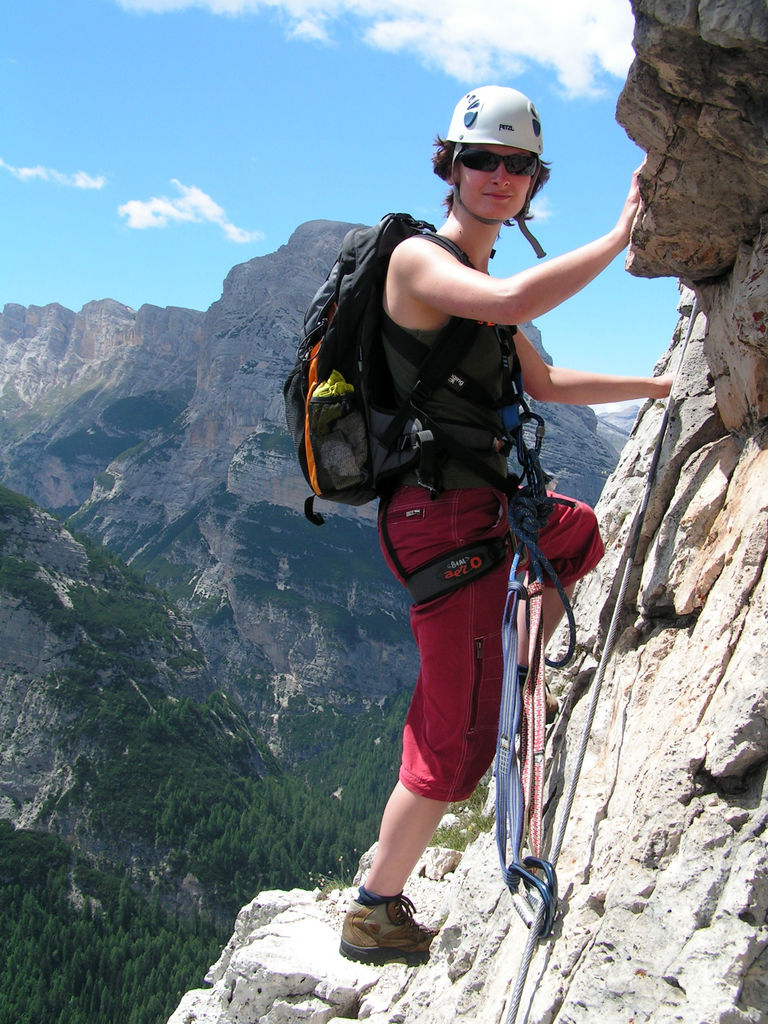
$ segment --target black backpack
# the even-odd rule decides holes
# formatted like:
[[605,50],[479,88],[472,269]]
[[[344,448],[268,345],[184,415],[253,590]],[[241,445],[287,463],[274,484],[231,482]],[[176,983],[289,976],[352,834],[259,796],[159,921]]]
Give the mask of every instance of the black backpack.
[[[302,472],[313,492],[304,504],[306,517],[320,526],[324,519],[313,508],[314,498],[361,506],[386,492],[404,471],[415,466],[421,483],[439,491],[438,451],[467,462],[494,486],[511,493],[517,488],[518,477],[500,477],[479,460],[477,452],[512,448],[511,433],[502,439],[491,436],[488,430],[433,421],[423,410],[424,399],[442,384],[481,402],[489,397],[472,381],[453,372],[463,349],[476,333],[478,324],[454,317],[430,348],[387,321],[384,325],[382,294],[390,256],[401,240],[419,234],[441,245],[469,265],[466,255],[450,241],[436,234],[434,226],[403,213],[386,215],[376,226],[350,229],[332,269],[307,309],[294,367],[284,383],[285,415]],[[383,328],[393,331],[392,342],[419,371],[418,382],[405,402],[397,404],[381,341]],[[507,343],[510,382],[502,403],[507,411],[525,407],[519,369],[510,335]]]

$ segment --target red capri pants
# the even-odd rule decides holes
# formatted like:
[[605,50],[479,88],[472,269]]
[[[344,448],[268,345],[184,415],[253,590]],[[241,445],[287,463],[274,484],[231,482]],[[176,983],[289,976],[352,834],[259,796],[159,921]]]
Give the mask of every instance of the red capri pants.
[[[443,596],[410,608],[411,627],[420,653],[420,673],[405,723],[400,780],[409,791],[440,801],[466,800],[495,758],[503,668],[501,629],[512,552],[504,562],[482,577]],[[381,505],[379,531],[385,528],[389,541],[405,573],[410,573],[432,559],[481,540],[505,535],[509,528],[506,495],[491,488],[449,490],[433,500],[423,487],[405,485]],[[598,564],[604,550],[593,509],[578,501],[572,505],[556,504],[550,520],[540,535],[540,546],[566,588]],[[382,549],[391,571],[402,581],[382,538]]]

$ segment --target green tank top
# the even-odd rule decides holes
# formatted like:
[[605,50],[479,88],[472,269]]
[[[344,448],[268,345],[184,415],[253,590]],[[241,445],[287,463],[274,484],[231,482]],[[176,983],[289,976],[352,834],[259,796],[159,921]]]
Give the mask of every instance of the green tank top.
[[[500,344],[492,325],[479,325],[474,339],[459,361],[457,370],[476,381],[494,401],[501,399],[504,383]],[[458,423],[482,428],[499,437],[504,433],[500,415],[495,409],[463,398],[446,386],[435,391],[425,404],[425,411],[436,420],[451,423]],[[417,369],[394,348],[383,330],[382,339],[385,358],[392,377],[397,403],[405,401],[417,379]],[[462,462],[447,456],[441,468],[443,489],[462,489],[489,486],[488,481]],[[504,455],[490,451],[481,458],[491,470],[502,476],[507,477],[507,461]],[[437,330],[407,330],[407,333],[426,346],[432,346],[441,332]],[[418,484],[416,471],[407,471],[402,478],[402,484]]]

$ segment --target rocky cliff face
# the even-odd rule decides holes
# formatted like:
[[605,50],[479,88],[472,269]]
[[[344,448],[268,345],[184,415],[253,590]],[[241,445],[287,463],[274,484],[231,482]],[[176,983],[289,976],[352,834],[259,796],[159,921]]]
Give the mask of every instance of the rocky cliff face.
[[[607,662],[574,805],[557,865],[561,895],[554,935],[535,949],[517,1019],[546,1024],[595,1021],[705,1024],[768,1021],[768,792],[768,657],[766,564],[768,560],[768,457],[766,451],[768,252],[766,181],[768,14],[763,2],[635,0],[637,58],[618,107],[621,123],[649,151],[642,186],[645,204],[634,235],[629,264],[636,273],[680,275],[686,283],[679,325],[666,360],[675,366],[690,326],[690,342],[672,396],[667,433],[622,606],[616,613],[613,653]],[[230,945],[208,978],[213,987],[186,995],[172,1024],[361,1019],[380,1024],[442,1024],[447,1020],[511,1022],[510,997],[529,936],[502,884],[491,837],[482,836],[430,895],[416,878],[413,890],[424,912],[444,922],[429,966],[354,972],[332,951],[344,903],[343,894],[322,902],[302,894],[264,899],[244,910]],[[662,404],[649,402],[597,507],[609,553],[576,595],[579,642],[573,664],[553,682],[565,695],[565,709],[549,739],[548,842],[560,828],[564,790],[573,776],[591,699],[589,688],[605,646],[638,508],[663,417]]]
[[765,157],[766,135],[765,83],[768,36],[768,12],[761,0],[684,0],[678,3],[663,3],[658,0],[634,0],[636,59],[618,104],[618,118],[630,135],[649,155],[641,182],[646,208],[635,229],[629,267],[640,276],[677,276],[690,283],[729,273],[743,241],[755,237],[764,214],[768,174]]
[[26,308],[8,303],[0,316],[0,479],[4,485],[27,495],[44,506],[60,512],[73,512],[92,494],[94,480],[117,454],[144,442],[169,427],[193,393],[203,314],[194,311],[145,305],[137,312],[112,300],[88,303],[77,315],[57,304]]

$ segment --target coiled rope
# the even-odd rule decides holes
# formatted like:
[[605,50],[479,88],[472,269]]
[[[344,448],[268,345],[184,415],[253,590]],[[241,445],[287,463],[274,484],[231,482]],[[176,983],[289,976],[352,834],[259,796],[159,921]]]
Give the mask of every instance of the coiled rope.
[[[671,413],[672,393],[683,363],[698,313],[698,300],[694,299],[684,342],[658,433],[642,499],[635,516],[620,585],[600,661],[593,681],[590,701],[572,776],[564,798],[559,825],[553,841],[550,862],[554,869],[560,854],[573,804],[593,725],[606,668],[613,651],[630,576],[636,556],[645,517],[649,504]],[[533,914],[527,942],[522,955],[518,975],[508,1003],[505,1024],[515,1024],[535,948],[540,939],[549,934],[551,923],[547,926],[551,912],[536,888],[530,887],[527,893]]]

